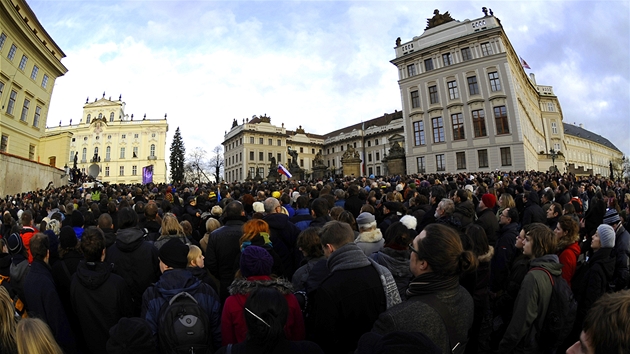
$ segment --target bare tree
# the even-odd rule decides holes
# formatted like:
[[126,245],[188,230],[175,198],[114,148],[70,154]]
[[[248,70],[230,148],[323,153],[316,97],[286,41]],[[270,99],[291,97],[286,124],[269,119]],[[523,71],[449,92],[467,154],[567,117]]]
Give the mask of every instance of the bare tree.
[[184,170],[185,180],[189,182],[195,183],[210,182],[211,178],[208,175],[210,165],[207,159],[207,153],[204,149],[200,147],[195,147],[186,157],[184,166]]
[[210,168],[213,172],[216,181],[220,181],[223,173],[224,162],[223,149],[223,145],[218,145],[213,148],[212,152],[212,156],[210,158],[209,162]]

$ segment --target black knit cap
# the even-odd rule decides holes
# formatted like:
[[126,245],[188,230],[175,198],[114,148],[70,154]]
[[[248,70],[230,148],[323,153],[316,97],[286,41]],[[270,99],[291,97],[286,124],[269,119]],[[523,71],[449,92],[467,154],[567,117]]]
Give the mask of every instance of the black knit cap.
[[177,238],[172,238],[161,247],[159,251],[159,258],[163,263],[172,268],[186,268],[188,262],[187,258],[189,250],[189,247]]
[[155,353],[157,346],[148,322],[144,319],[140,318],[126,318],[122,317],[119,322],[110,329],[109,333],[110,337],[106,344],[107,353],[126,354],[134,354]]
[[74,210],[71,215],[71,225],[74,227],[81,227],[83,226],[85,222],[83,214],[78,210]]
[[72,227],[68,226],[65,226],[61,228],[59,238],[60,245],[62,249],[66,249],[75,247],[77,244],[77,238],[76,233]]
[[13,255],[18,254],[22,252],[24,247],[22,239],[20,235],[16,233],[12,233],[7,239],[7,247],[9,251],[10,254]]

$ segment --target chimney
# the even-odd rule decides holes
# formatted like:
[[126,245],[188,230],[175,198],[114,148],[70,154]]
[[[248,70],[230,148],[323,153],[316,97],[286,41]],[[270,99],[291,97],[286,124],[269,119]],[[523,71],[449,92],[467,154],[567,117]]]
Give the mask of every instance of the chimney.
[[534,73],[530,73],[530,78],[534,85],[536,85],[536,80],[535,75]]
[[581,122],[579,125],[580,128],[584,128],[584,126]]

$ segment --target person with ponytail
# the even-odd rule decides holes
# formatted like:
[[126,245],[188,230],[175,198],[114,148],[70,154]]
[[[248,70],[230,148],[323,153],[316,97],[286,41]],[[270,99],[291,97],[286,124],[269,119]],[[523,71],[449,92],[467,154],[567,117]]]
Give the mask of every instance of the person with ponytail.
[[474,308],[472,296],[459,284],[459,274],[476,271],[478,260],[471,251],[464,251],[460,238],[456,231],[447,226],[439,224],[429,224],[409,245],[410,255],[410,269],[414,276],[406,292],[407,300],[381,314],[373,327],[372,332],[384,334],[396,331],[419,332],[424,333],[445,353],[462,353],[465,349],[469,331],[473,322]]
[[285,328],[289,314],[289,307],[284,295],[274,287],[257,287],[245,301],[243,314],[247,328],[247,336],[244,342],[236,344],[229,344],[215,352],[219,354],[230,353],[234,354],[245,353],[267,354],[276,353],[289,353],[324,354],[317,344],[307,341],[291,341],[286,338]]

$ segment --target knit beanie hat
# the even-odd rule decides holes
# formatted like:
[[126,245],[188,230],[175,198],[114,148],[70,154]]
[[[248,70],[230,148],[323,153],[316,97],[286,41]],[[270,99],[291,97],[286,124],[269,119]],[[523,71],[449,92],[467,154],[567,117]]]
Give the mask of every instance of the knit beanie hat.
[[172,238],[162,246],[159,251],[159,258],[163,263],[169,267],[174,268],[186,268],[188,263],[188,259],[189,247],[185,244],[178,238]]
[[597,232],[600,238],[601,247],[604,248],[613,248],[615,244],[615,239],[616,235],[614,229],[609,225],[603,224],[599,226],[598,225]]
[[10,254],[13,255],[22,253],[24,247],[22,239],[20,235],[16,233],[13,233],[8,237],[7,242],[7,247],[9,251]]
[[82,227],[84,224],[84,218],[81,212],[77,210],[74,210],[71,215],[71,225],[74,227]]
[[417,225],[417,218],[411,215],[404,215],[400,220],[400,222],[408,228],[408,229],[415,230]]
[[60,245],[62,249],[66,249],[75,247],[77,244],[77,238],[76,233],[72,227],[68,226],[63,226],[65,227],[62,227],[59,235],[59,239]]
[[356,220],[358,226],[359,225],[368,225],[371,223],[375,222],[375,218],[374,215],[368,212],[363,212],[361,213],[360,213]]
[[603,223],[609,225],[618,223],[620,221],[620,217],[616,209],[612,208],[611,208],[606,211],[606,212],[604,216]]
[[247,247],[242,251],[240,259],[240,269],[243,276],[246,277],[261,275],[270,275],[274,261],[273,258],[268,251],[260,247],[251,245]]
[[252,206],[254,211],[255,212],[264,213],[264,204],[261,202],[254,202]]
[[106,344],[107,353],[134,354],[154,353],[156,348],[156,343],[148,322],[142,318],[122,318],[109,331],[110,337]]
[[484,204],[487,208],[494,208],[494,207],[496,203],[496,196],[492,194],[488,193],[482,196],[482,200]]

